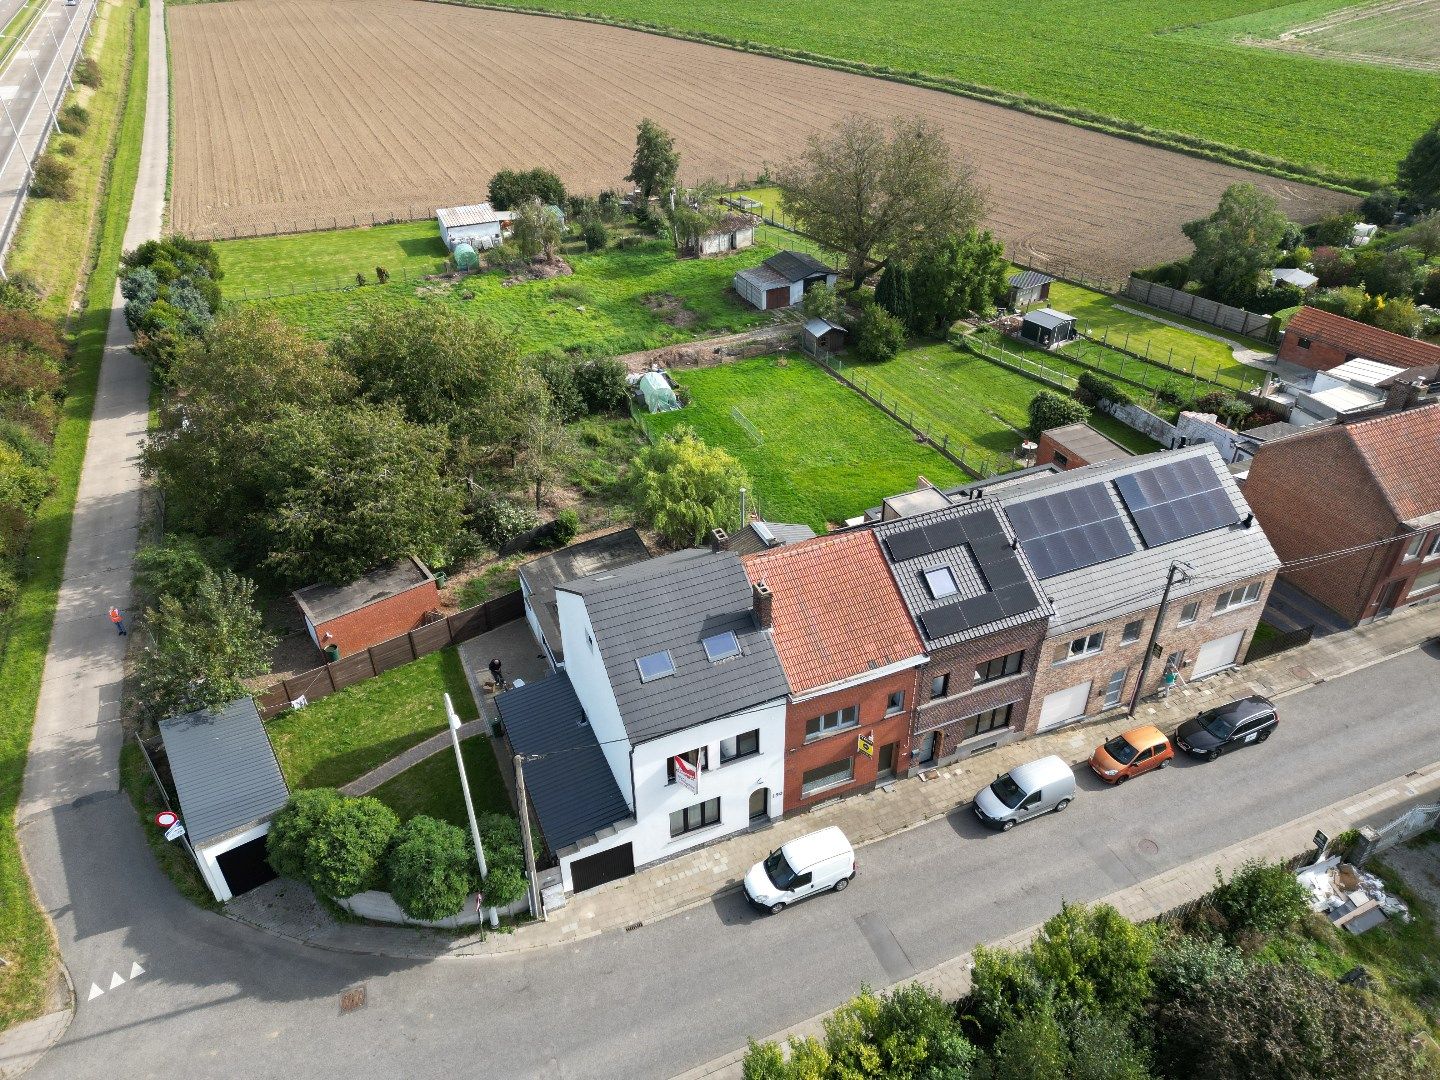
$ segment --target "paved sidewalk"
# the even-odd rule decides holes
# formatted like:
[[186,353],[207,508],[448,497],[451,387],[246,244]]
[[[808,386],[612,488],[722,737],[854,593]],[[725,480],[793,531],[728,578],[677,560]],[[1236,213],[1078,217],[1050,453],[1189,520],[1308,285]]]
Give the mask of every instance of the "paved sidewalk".
[[714,895],[738,886],[747,868],[786,840],[833,824],[841,827],[858,848],[946,815],[997,774],[1023,762],[1054,753],[1077,765],[1087,760],[1093,746],[1143,721],[1170,728],[1207,706],[1255,692],[1274,698],[1408,652],[1440,633],[1440,605],[1405,610],[1381,622],[1314,641],[1305,646],[1176,690],[1167,700],[1142,703],[1135,720],[1120,712],[996,749],[990,753],[904,779],[865,794],[825,804],[804,814],[728,838],[577,896],[545,921],[520,927],[513,933],[446,939],[400,928],[335,923],[303,888],[292,883],[274,883],[228,904],[226,912],[232,918],[325,948],[408,957],[501,954],[571,942],[603,932],[654,922],[709,901]]
[[[1399,808],[1420,801],[1433,801],[1440,792],[1440,760],[1398,781],[1377,787],[1101,898],[1098,902],[1110,904],[1132,921],[1139,922],[1155,918],[1209,892],[1214,887],[1216,869],[1229,874],[1251,859],[1281,862],[1309,849],[1316,830],[1334,836],[1368,819],[1387,818]],[[969,992],[973,954],[965,953],[893,986],[918,981],[947,1000],[957,1000]],[[741,1080],[746,1048],[740,1048],[677,1076],[674,1080]],[[791,1038],[824,1037],[823,1022],[832,1012],[828,1011],[765,1038],[784,1043]],[[1042,928],[1037,924],[988,944],[992,947],[1014,949],[1026,946]]]

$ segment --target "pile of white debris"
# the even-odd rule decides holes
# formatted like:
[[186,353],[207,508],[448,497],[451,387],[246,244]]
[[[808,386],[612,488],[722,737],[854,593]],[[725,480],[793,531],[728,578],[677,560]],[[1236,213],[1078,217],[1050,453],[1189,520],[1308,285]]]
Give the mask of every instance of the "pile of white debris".
[[1394,917],[1408,923],[1410,919],[1408,907],[1403,901],[1387,892],[1382,881],[1335,856],[1306,867],[1297,873],[1297,880],[1309,895],[1311,910],[1327,915],[1334,925],[1357,935]]

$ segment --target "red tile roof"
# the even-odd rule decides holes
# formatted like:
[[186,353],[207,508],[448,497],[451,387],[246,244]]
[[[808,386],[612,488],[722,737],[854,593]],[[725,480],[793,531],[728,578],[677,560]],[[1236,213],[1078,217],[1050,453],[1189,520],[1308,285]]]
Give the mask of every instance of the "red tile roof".
[[820,537],[741,558],[752,582],[764,581],[773,593],[774,643],[793,693],[800,693],[924,653],[922,644],[873,533],[867,530]]
[[1407,368],[1440,363],[1440,347],[1377,328],[1337,315],[1307,306],[1300,309],[1287,324],[1286,331],[1323,341],[1354,355]]
[[1380,490],[1400,521],[1407,521],[1440,511],[1440,403],[1383,415],[1374,419],[1338,426],[1330,430],[1348,437],[1365,462]]

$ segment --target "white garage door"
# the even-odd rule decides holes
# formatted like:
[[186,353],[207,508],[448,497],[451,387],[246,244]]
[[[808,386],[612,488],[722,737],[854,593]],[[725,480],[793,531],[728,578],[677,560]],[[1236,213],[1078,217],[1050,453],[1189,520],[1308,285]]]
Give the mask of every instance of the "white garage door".
[[1196,658],[1192,678],[1200,678],[1234,664],[1240,643],[1244,635],[1244,630],[1207,643],[1199,649]]
[[1088,681],[1081,684],[1047,695],[1043,701],[1037,731],[1044,731],[1084,716],[1092,683]]

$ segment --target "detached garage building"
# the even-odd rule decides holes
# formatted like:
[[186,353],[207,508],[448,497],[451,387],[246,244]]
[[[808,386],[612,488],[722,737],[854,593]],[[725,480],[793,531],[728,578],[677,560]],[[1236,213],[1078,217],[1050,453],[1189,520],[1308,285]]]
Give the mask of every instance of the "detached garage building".
[[733,281],[736,291],[744,300],[760,310],[772,310],[797,304],[810,289],[821,283],[833,286],[837,278],[836,272],[815,257],[806,253],[785,250],[767,259],[759,266],[736,273]]
[[288,801],[290,793],[253,699],[246,697],[215,710],[195,711],[162,721],[159,725],[188,841],[201,874],[217,900],[225,902],[277,876],[266,860],[266,841],[270,820]]
[[379,567],[355,581],[342,586],[314,585],[295,592],[293,596],[302,613],[307,631],[313,642],[333,660],[349,656],[424,625],[428,614],[439,609],[440,602],[437,583],[431,571],[418,558],[408,557]]

